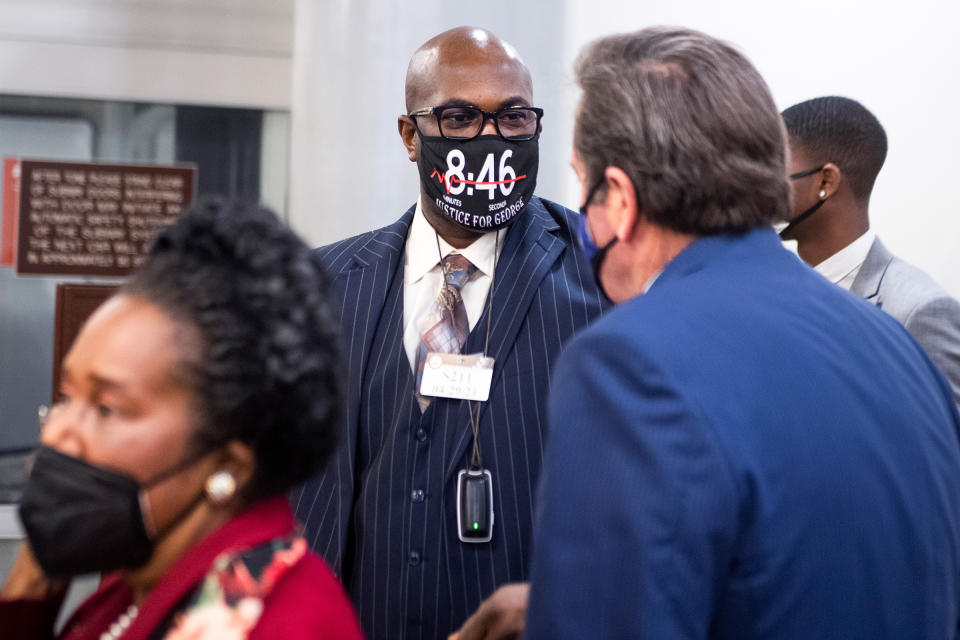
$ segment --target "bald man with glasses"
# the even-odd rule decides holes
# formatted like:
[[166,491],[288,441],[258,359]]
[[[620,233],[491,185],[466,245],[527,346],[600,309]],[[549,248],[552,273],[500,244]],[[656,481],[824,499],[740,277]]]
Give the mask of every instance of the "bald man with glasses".
[[319,255],[335,279],[334,289],[342,306],[344,381],[348,396],[340,448],[332,465],[291,497],[311,544],[341,576],[370,638],[445,638],[486,602],[460,637],[468,640],[480,626],[506,638],[522,626],[536,483],[546,434],[545,404],[550,371],[563,343],[603,311],[607,304],[591,280],[589,264],[576,248],[577,214],[534,195],[543,110],[535,105],[530,74],[514,48],[487,31],[462,26],[434,37],[413,54],[406,77],[406,113],[398,118],[399,135],[420,176],[420,198],[396,223],[319,249]]

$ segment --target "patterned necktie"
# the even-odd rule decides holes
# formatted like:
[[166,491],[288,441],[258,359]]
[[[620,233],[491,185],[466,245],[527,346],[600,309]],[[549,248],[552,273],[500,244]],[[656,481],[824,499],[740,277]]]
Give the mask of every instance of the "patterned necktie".
[[458,254],[449,254],[440,260],[444,281],[437,298],[428,312],[421,319],[419,325],[421,338],[417,351],[417,373],[416,384],[417,398],[421,411],[425,411],[430,402],[430,398],[421,396],[419,392],[426,356],[428,352],[447,353],[459,353],[469,334],[469,324],[461,293],[461,289],[476,272],[476,268],[465,256]]

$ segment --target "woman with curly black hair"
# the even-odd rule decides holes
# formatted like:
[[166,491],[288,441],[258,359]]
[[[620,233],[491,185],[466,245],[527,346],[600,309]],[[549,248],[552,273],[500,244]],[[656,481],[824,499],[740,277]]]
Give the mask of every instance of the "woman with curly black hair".
[[345,595],[333,575],[298,535],[285,492],[317,471],[333,448],[339,407],[335,321],[326,299],[327,279],[310,250],[270,212],[259,208],[211,201],[188,210],[157,238],[147,259],[129,282],[88,320],[65,360],[59,401],[49,412],[20,510],[28,541],[0,593],[0,628],[3,638],[50,638],[68,578],[85,573],[104,572],[100,587],[75,613],[58,636],[71,639],[238,638],[359,638],[359,627]]

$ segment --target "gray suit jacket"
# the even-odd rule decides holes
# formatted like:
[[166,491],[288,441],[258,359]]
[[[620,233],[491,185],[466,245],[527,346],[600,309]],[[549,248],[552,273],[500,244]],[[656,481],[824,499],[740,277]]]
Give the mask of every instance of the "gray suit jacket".
[[953,298],[925,272],[891,254],[880,241],[876,239],[851,287],[852,292],[872,302],[903,325],[923,348],[951,385],[956,403],[960,406],[960,302]]

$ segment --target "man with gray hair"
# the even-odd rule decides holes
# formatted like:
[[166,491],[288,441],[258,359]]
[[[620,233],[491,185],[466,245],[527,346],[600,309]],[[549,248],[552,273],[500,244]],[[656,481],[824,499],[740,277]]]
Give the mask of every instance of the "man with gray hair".
[[947,383],[900,324],[829,283],[783,249],[770,223],[790,216],[784,129],[768,88],[748,59],[731,46],[696,31],[655,28],[601,39],[581,53],[575,72],[583,92],[577,114],[572,163],[583,186],[581,240],[599,284],[618,306],[571,341],[560,356],[551,385],[548,414],[551,429],[541,477],[526,638],[539,638],[954,639],[960,610],[960,420]]

